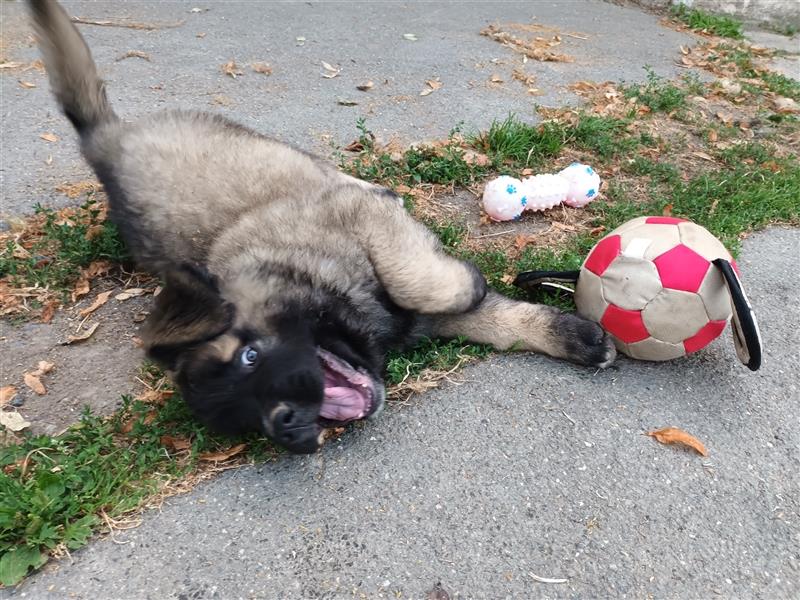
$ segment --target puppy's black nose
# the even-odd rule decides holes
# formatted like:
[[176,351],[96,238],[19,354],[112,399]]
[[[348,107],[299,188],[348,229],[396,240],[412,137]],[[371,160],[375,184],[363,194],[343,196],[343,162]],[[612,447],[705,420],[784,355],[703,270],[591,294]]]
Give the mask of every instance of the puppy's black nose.
[[293,453],[312,453],[318,450],[320,429],[316,424],[316,416],[305,414],[305,410],[297,409],[283,404],[273,411],[271,418],[271,427],[273,439]]

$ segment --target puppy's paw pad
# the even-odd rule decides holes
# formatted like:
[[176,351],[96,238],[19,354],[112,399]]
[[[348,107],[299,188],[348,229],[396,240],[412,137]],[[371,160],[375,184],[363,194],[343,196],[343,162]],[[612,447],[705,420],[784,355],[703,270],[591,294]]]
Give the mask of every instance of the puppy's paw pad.
[[602,368],[608,367],[616,357],[616,349],[612,339],[598,324],[570,314],[564,314],[558,322],[557,333],[563,340],[567,359],[580,364]]

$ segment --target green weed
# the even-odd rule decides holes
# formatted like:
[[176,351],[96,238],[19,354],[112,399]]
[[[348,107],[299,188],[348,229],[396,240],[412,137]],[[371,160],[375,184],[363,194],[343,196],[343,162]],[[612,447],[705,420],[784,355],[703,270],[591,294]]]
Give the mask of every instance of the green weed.
[[722,15],[714,15],[698,9],[691,9],[681,3],[672,9],[672,15],[683,22],[692,29],[708,33],[722,37],[726,37],[734,39],[743,39],[742,23],[734,18]]
[[0,253],[0,277],[9,277],[14,285],[47,287],[64,292],[69,289],[83,267],[95,260],[106,259],[116,262],[128,260],[128,255],[116,228],[112,223],[100,220],[101,209],[92,197],[81,206],[77,218],[61,218],[57,212],[37,205],[35,214],[44,216],[41,235],[25,253],[11,240]]
[[625,97],[632,98],[637,98],[639,102],[649,107],[652,111],[669,113],[686,106],[687,91],[678,87],[669,81],[656,74],[650,66],[644,66],[647,73],[647,82],[643,84],[638,84],[622,87]]

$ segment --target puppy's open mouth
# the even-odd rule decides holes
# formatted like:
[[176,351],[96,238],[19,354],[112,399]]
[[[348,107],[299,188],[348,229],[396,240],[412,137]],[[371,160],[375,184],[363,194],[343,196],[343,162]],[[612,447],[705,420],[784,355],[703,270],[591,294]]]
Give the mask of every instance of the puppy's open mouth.
[[317,351],[324,373],[324,397],[320,415],[320,424],[324,426],[337,425],[372,416],[382,408],[385,396],[384,386],[375,380],[363,369],[354,367],[339,357],[318,347]]

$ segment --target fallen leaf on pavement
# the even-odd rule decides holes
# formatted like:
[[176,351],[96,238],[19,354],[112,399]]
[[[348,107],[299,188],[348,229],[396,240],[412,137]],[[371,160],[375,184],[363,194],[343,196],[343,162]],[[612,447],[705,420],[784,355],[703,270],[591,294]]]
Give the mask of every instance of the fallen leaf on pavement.
[[129,288],[120,293],[115,296],[115,299],[119,301],[123,301],[133,297],[137,297],[142,295],[147,291],[142,288]]
[[661,429],[647,432],[646,435],[653,437],[659,442],[663,444],[682,444],[688,446],[696,451],[703,456],[708,455],[705,447],[697,438],[675,427],[669,427]]
[[39,361],[37,365],[37,370],[33,373],[39,376],[50,373],[55,367],[56,364],[45,361]]
[[407,33],[402,35],[403,38],[409,41],[417,41],[418,39],[416,35],[412,33]]
[[99,323],[95,323],[82,333],[75,335],[69,335],[67,341],[62,344],[65,345],[70,345],[70,344],[82,342],[89,339],[95,332],[99,326]]
[[27,387],[39,395],[44,395],[48,392],[45,387],[35,372],[29,372],[24,374],[24,381]]
[[343,148],[344,151],[351,152],[361,152],[365,149],[363,143],[358,140],[355,140]]
[[533,237],[521,234],[516,236],[514,241],[514,245],[517,250],[521,250],[525,248],[532,240],[533,242]]
[[337,77],[340,73],[341,69],[334,67],[330,64],[324,61],[321,61],[322,67],[328,72],[322,74],[322,77],[327,78],[333,78]]
[[89,306],[79,311],[79,316],[84,317],[92,313],[102,306],[107,302],[113,291],[101,292],[103,293],[98,294],[93,303]]
[[88,279],[84,278],[76,283],[71,295],[72,303],[76,302],[80,298],[84,296],[89,293],[90,289],[90,285]]
[[58,136],[52,133],[44,133],[39,135],[39,137],[44,140],[50,142],[55,142],[59,140]]
[[222,72],[227,75],[234,79],[238,76],[240,76],[244,74],[234,61],[230,61],[221,66]]
[[151,59],[149,55],[142,51],[132,50],[125,53],[116,59],[116,62],[129,58],[139,58],[151,62]]
[[254,72],[266,75],[270,75],[273,73],[273,69],[269,64],[261,62],[251,63],[251,68]]
[[356,86],[357,89],[361,91],[367,91],[371,89],[374,85],[375,84],[371,81],[367,81],[367,82]]
[[358,105],[358,102],[356,101],[341,98],[337,99],[337,104],[338,104],[342,106],[354,106]]
[[59,303],[57,300],[51,300],[44,305],[41,312],[40,317],[40,322],[46,324],[50,323],[52,320]]
[[17,390],[15,386],[5,386],[0,389],[0,408],[8,403],[16,396]]
[[2,425],[12,432],[17,432],[30,426],[30,423],[25,420],[18,412],[0,412],[0,425]]
[[35,88],[37,87],[35,83],[29,82],[30,81],[19,80],[19,84],[22,88],[26,89],[30,89]]
[[217,452],[208,452],[198,455],[198,458],[203,461],[210,461],[219,462],[227,460],[239,454],[246,449],[246,444],[240,443],[226,450]]
[[433,80],[427,80],[426,83],[429,87],[420,92],[420,96],[426,96],[430,94],[434,91],[440,89],[443,85],[443,83],[437,79]]

